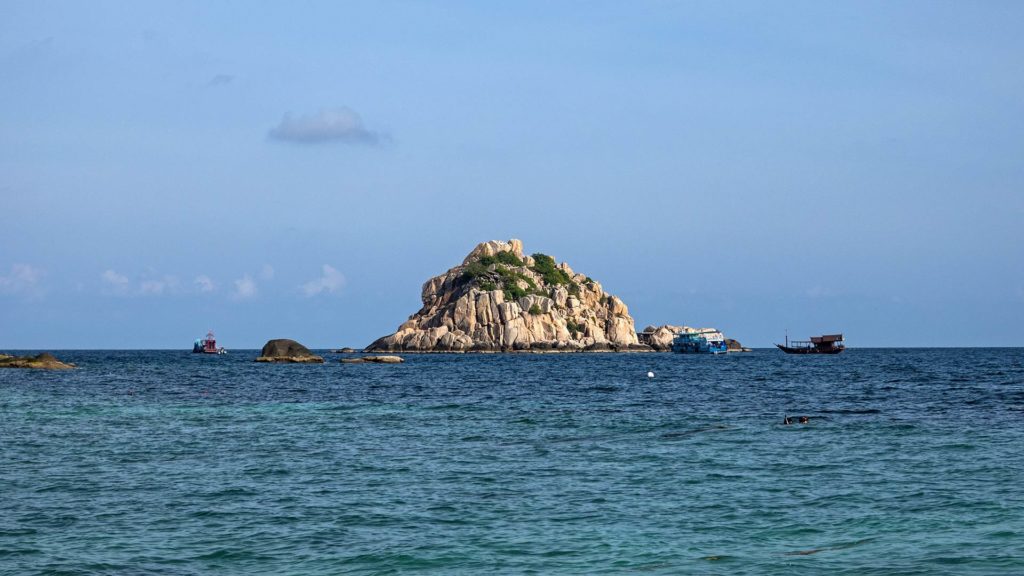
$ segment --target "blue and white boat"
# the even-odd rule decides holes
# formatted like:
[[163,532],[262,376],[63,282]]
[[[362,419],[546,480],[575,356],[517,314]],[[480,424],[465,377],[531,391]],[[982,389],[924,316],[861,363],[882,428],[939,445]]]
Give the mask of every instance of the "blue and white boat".
[[672,351],[678,353],[701,354],[720,354],[728,352],[727,346],[724,335],[717,330],[713,329],[698,329],[700,330],[680,332],[674,337],[672,345]]

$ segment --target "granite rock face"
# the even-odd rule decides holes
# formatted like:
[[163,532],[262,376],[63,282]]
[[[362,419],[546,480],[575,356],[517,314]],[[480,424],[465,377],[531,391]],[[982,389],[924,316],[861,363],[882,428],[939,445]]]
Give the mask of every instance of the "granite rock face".
[[379,352],[417,351],[421,352],[600,351],[651,350],[638,343],[633,320],[621,299],[606,293],[598,282],[543,254],[525,255],[521,240],[489,241],[477,245],[459,265],[427,281],[421,290],[422,308],[392,334],[379,339],[367,347],[367,351]]
[[323,363],[324,361],[322,357],[315,355],[307,348],[301,344],[293,340],[287,339],[275,339],[267,342],[261,351],[260,355],[255,362],[296,363]]
[[664,325],[656,327],[652,325],[645,328],[644,331],[646,342],[650,347],[656,351],[667,351],[671,350],[672,343],[677,333],[690,330],[687,326]]

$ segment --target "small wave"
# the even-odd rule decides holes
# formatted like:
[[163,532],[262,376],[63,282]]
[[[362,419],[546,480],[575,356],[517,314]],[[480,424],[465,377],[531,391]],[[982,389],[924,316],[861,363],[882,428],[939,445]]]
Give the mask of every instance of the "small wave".
[[868,538],[851,542],[836,544],[836,545],[810,549],[793,551],[784,553],[787,556],[804,556],[816,554],[822,552],[840,550],[849,548],[874,541],[876,538]]
[[689,437],[704,432],[721,431],[731,429],[725,425],[714,425],[695,429],[667,432],[660,435],[661,439],[675,439]]
[[12,549],[0,548],[0,558],[41,554],[43,550],[32,548],[16,548]]

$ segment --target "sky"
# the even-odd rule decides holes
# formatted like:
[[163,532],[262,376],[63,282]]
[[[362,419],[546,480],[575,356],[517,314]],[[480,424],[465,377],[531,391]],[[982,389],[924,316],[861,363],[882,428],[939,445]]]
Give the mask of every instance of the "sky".
[[520,238],[527,253],[544,252],[594,278],[627,303],[639,329],[648,324],[714,326],[751,347],[819,333],[844,332],[850,346],[1022,346],[1024,313],[1024,63],[1024,3],[923,1],[651,2],[57,2],[4,0],[0,16],[0,349],[182,348],[212,328],[227,349],[257,348],[270,338],[293,338],[311,347],[363,346],[394,329],[419,307],[421,283],[455,265],[482,240]]

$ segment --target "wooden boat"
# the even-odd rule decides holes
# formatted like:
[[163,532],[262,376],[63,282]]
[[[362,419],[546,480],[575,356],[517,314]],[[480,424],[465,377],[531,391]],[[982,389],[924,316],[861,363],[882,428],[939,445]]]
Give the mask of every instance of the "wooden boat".
[[790,342],[787,335],[785,345],[781,344],[775,344],[779,349],[788,354],[839,354],[845,350],[844,339],[843,334],[834,334],[811,337],[809,341],[794,341]]

